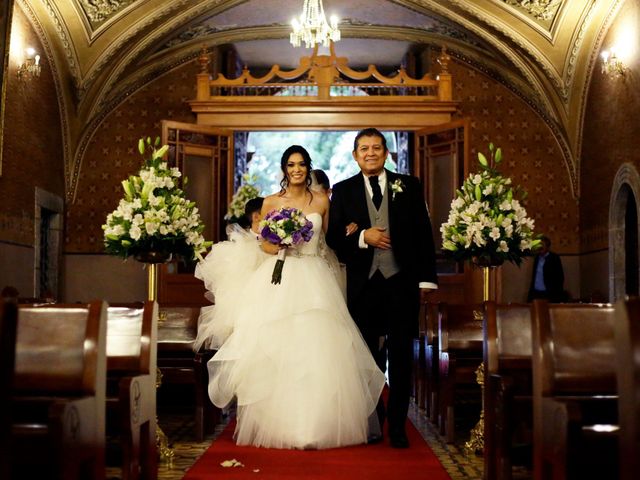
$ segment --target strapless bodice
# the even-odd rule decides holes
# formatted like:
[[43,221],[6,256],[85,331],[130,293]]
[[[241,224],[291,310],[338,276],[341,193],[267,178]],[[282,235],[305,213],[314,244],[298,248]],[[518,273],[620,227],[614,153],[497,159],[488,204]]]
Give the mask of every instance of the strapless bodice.
[[302,255],[318,255],[318,250],[319,236],[322,231],[322,214],[315,212],[306,215],[307,219],[312,222],[313,226],[313,236],[309,242],[304,242],[300,245],[295,248],[298,253]]

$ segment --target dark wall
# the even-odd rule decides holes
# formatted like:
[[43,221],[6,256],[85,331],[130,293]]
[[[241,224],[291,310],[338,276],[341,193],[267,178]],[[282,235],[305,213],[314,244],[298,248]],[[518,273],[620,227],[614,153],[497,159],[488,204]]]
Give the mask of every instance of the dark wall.
[[20,8],[16,5],[13,16],[12,33],[20,37],[24,45],[32,46],[43,57],[41,77],[21,82],[17,77],[17,58],[10,55],[7,76],[7,87],[5,101],[2,170],[0,181],[0,244],[5,243],[33,247],[34,241],[35,192],[36,186],[64,199],[64,170],[63,147],[59,105],[51,69],[44,53],[44,49],[27,18]]

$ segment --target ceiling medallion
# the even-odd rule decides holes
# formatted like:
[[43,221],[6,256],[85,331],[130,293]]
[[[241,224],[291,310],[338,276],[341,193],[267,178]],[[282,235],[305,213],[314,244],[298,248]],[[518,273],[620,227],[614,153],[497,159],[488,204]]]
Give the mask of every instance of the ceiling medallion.
[[539,20],[552,20],[562,3],[562,0],[503,0],[508,4],[520,7],[526,11],[530,15]]
[[136,0],[80,0],[82,7],[92,24],[100,23],[135,1]]

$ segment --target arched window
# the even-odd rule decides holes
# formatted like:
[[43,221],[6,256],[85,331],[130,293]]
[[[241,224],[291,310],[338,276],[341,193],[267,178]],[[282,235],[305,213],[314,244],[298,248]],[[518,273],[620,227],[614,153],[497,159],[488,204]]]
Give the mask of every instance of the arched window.
[[640,290],[640,278],[638,206],[638,200],[640,196],[640,175],[633,165],[625,163],[619,169],[614,180],[610,202],[609,221],[609,277],[610,301],[615,301],[627,295],[637,295]]

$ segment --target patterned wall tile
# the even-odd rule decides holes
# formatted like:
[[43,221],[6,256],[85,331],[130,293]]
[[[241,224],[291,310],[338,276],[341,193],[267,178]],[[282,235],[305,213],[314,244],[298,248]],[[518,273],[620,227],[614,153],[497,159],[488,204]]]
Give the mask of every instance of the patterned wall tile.
[[514,184],[521,186],[528,194],[525,205],[529,214],[536,220],[536,232],[546,234],[552,239],[554,250],[563,253],[575,253],[579,252],[578,221],[579,205],[577,199],[572,198],[570,179],[559,147],[551,131],[538,114],[524,101],[498,82],[458,62],[454,62],[450,69],[453,75],[455,98],[461,101],[461,116],[470,118],[470,149],[472,166],[476,164],[477,152],[488,153],[489,141],[502,148],[504,158],[500,169],[502,174],[511,178]]
[[[539,116],[522,100],[505,87],[487,76],[455,61],[451,66],[455,84],[455,97],[461,101],[461,114],[471,118],[470,142],[472,158],[476,159],[477,151],[486,151],[490,141],[503,148],[505,159],[501,171],[530,193],[525,207],[536,220],[537,231],[547,233],[552,239],[556,250],[565,253],[576,253],[579,247],[578,236],[578,202],[572,198],[569,177],[559,149],[549,129]],[[140,164],[140,158],[135,147],[139,136],[155,136],[160,134],[160,120],[165,119],[193,122],[194,117],[185,101],[195,96],[195,77],[197,65],[189,64],[165,75],[133,95],[107,118],[94,137],[83,161],[76,202],[68,208],[68,233],[66,243],[66,252],[98,253],[102,251],[102,224],[107,214],[115,208],[122,195],[120,181],[128,175],[136,172]]]
[[64,249],[68,253],[101,253],[103,249],[103,232],[101,228],[108,214],[114,210],[123,195],[121,181],[138,172],[143,160],[137,149],[138,138],[150,136],[152,139],[161,135],[161,121],[165,119],[195,123],[195,118],[186,102],[195,98],[195,76],[199,69],[195,62],[183,66],[161,77],[133,94],[110,114],[100,126],[90,143],[82,163],[75,202],[67,207],[67,232]]

